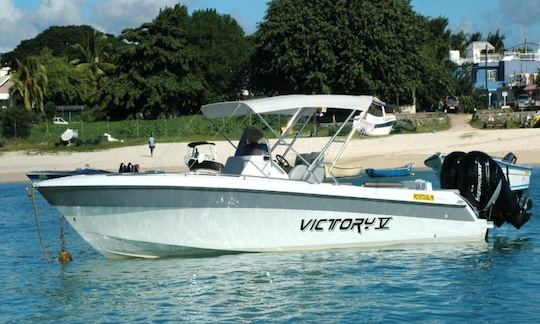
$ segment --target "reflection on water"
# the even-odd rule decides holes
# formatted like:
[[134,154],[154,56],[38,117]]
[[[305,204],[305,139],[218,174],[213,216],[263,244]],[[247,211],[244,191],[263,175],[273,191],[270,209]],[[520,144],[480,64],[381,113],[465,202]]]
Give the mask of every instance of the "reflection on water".
[[[228,321],[232,322],[259,321],[314,321],[351,322],[355,321],[482,322],[539,322],[540,283],[540,223],[536,215],[519,232],[508,225],[491,230],[488,242],[464,244],[417,245],[371,249],[336,250],[316,252],[236,254],[205,258],[142,260],[135,259],[110,261],[95,252],[68,227],[66,232],[68,247],[76,260],[68,265],[49,264],[41,258],[31,209],[24,192],[24,185],[0,185],[5,208],[0,209],[0,275],[3,279],[0,297],[0,322],[30,322],[43,320],[69,322]],[[59,245],[58,216],[53,208],[40,201],[43,230],[49,254],[56,255]],[[540,201],[536,189],[534,200]],[[533,215],[539,214],[534,206]]]

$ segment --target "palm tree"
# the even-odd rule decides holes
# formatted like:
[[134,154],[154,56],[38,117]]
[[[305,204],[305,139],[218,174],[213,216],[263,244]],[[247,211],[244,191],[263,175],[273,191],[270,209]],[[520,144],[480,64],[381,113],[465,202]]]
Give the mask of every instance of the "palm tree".
[[102,40],[107,37],[95,30],[87,33],[86,43],[85,46],[78,44],[75,45],[79,52],[79,58],[71,61],[71,64],[75,65],[76,69],[80,71],[89,71],[95,80],[106,72],[113,70],[116,66],[114,64],[106,62],[109,57],[108,53],[105,51],[105,47]]
[[18,68],[16,73],[13,74],[12,79],[14,85],[11,91],[12,104],[16,93],[19,94],[22,99],[23,107],[28,110],[35,108],[39,109],[42,113],[44,110],[43,100],[47,87],[48,81],[45,68],[35,57],[29,57],[22,61],[16,60]]
[[495,52],[500,53],[504,51],[504,42],[505,38],[504,34],[500,33],[499,29],[497,29],[496,33],[492,34],[491,32],[489,33],[487,38],[486,39],[489,43],[495,47]]

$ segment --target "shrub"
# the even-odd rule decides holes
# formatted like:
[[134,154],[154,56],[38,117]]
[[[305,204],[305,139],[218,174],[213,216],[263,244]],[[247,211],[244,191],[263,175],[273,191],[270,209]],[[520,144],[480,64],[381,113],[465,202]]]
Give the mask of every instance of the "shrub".
[[32,120],[33,118],[32,113],[21,107],[11,107],[3,112],[2,121],[2,131],[3,135],[7,138],[13,138],[17,137],[26,138],[30,135],[30,131],[32,126]]
[[102,120],[106,120],[106,113],[104,109],[99,107],[94,107],[90,109],[83,111],[81,116],[82,120],[88,122],[92,122]]
[[47,121],[51,121],[56,114],[56,105],[52,102],[47,102],[44,106],[44,111]]

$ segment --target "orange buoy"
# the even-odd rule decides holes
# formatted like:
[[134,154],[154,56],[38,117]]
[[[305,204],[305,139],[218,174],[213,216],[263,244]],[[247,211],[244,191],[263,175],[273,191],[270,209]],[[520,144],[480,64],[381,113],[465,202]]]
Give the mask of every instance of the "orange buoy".
[[59,255],[58,257],[58,261],[63,264],[66,263],[73,261],[73,258],[69,252],[65,250],[62,250]]

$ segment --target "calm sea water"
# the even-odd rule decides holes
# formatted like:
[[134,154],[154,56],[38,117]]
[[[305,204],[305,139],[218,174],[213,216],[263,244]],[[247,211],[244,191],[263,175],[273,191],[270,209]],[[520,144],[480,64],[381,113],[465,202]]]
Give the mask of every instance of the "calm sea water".
[[[241,254],[205,258],[109,261],[95,252],[67,225],[66,230],[67,245],[75,260],[71,264],[48,263],[41,255],[31,202],[25,191],[28,183],[0,184],[0,322],[149,322],[184,321],[211,322],[294,321],[329,322],[514,322],[519,323],[540,322],[540,169],[535,169],[533,181],[534,217],[519,231],[506,225],[491,232],[488,243],[410,246],[387,249],[363,249],[316,252]],[[46,250],[54,259],[60,247],[58,213],[40,197],[37,202]],[[416,176],[434,179],[427,171]]]

